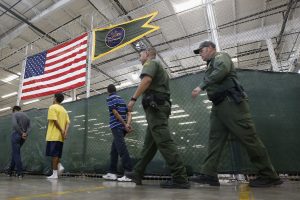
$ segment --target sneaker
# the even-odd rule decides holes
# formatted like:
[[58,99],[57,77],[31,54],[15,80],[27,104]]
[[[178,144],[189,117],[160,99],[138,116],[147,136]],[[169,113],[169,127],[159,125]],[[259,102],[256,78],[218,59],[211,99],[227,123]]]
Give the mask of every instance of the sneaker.
[[117,178],[117,181],[122,182],[132,182],[132,179],[129,178],[124,175],[123,177],[119,178]]
[[108,173],[107,174],[102,176],[102,178],[104,178],[106,180],[117,180],[117,175],[116,174]]
[[57,174],[52,174],[52,175],[47,177],[47,179],[58,179],[58,178]]
[[13,176],[13,172],[9,170],[4,173],[9,177],[12,177]]
[[135,185],[142,185],[142,178],[139,176],[133,171],[131,172],[125,172],[125,176],[130,179],[135,183],[137,184]]
[[65,169],[61,163],[58,163],[58,175],[61,175],[63,173],[64,169]]
[[207,184],[211,186],[220,186],[220,183],[217,177],[203,174],[199,174],[201,175],[191,177],[189,180],[193,182],[199,183],[202,184]]
[[263,177],[259,177],[255,179],[250,181],[249,184],[250,187],[270,187],[275,185],[279,185],[283,183],[283,182],[280,178],[276,179],[267,178]]
[[188,181],[186,182],[178,182],[171,179],[171,180],[164,181],[160,183],[160,187],[163,188],[178,189],[189,189],[191,186],[189,182]]
[[16,174],[16,177],[19,179],[23,179],[24,175],[22,174]]

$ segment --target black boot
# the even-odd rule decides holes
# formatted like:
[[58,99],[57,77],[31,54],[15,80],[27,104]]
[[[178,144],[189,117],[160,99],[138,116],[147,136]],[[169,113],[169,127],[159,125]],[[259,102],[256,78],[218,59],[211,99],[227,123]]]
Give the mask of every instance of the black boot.
[[190,177],[190,181],[202,184],[209,184],[211,186],[220,186],[220,184],[218,178],[219,177],[213,176],[202,174],[201,174],[197,176]]
[[142,185],[142,180],[141,176],[137,175],[134,171],[130,172],[125,172],[125,176],[128,178],[132,179],[133,182],[137,184],[135,185]]
[[263,177],[259,177],[255,179],[250,181],[249,184],[250,187],[270,187],[275,185],[279,185],[283,183],[283,181],[279,178],[276,179],[272,178]]
[[170,180],[164,181],[160,183],[160,187],[164,188],[177,189],[188,189],[190,188],[190,184],[187,180],[186,182],[181,182],[175,181],[172,179]]

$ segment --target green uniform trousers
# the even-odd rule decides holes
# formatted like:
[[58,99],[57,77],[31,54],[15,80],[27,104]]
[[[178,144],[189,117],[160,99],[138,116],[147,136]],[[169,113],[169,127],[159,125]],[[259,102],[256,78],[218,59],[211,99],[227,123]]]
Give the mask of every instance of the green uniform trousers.
[[147,164],[152,160],[158,150],[162,155],[167,163],[172,175],[174,181],[183,182],[188,182],[187,176],[186,169],[183,164],[183,162],[178,152],[176,145],[171,137],[168,125],[168,121],[170,113],[171,108],[168,102],[166,102],[165,105],[159,105],[159,111],[155,111],[152,107],[145,108],[146,118],[148,125],[144,143],[143,148],[141,152],[141,157],[138,161],[134,168],[135,173],[139,176],[142,177],[146,168]]
[[273,167],[266,149],[264,145],[257,135],[256,131],[255,126],[250,113],[248,101],[246,99],[239,104],[234,103],[230,98],[226,97],[224,101],[216,106],[213,106],[210,117],[210,128],[208,148],[208,154],[205,159],[203,163],[201,173],[213,176],[217,176],[217,169],[222,151],[228,138],[229,134],[234,134],[246,149],[251,161],[258,170],[258,174],[263,177],[278,179],[278,176]]

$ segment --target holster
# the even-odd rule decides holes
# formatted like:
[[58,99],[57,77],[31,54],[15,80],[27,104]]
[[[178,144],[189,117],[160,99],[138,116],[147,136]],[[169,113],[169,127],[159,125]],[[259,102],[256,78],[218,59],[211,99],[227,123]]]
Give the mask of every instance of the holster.
[[221,91],[223,92],[215,92],[214,95],[209,96],[209,100],[212,101],[212,102],[215,106],[221,103],[227,96],[228,95],[226,91]]
[[243,99],[247,98],[247,95],[244,90],[243,87],[236,82],[235,79],[232,79],[234,86],[223,91],[215,92],[214,95],[210,96],[209,99],[210,100],[212,101],[214,105],[217,105],[224,101],[225,98],[228,97],[233,100],[236,104],[240,104],[241,103]]
[[143,108],[145,109],[149,107],[150,107],[156,111],[159,111],[159,105],[164,105],[167,100],[170,104],[171,106],[171,103],[169,99],[169,95],[165,94],[164,95],[148,92],[150,93],[147,93],[143,96],[142,101]]

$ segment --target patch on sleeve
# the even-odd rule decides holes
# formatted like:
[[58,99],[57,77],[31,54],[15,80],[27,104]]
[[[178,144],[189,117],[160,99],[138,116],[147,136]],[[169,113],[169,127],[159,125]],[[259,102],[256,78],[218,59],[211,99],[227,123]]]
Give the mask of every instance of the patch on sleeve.
[[146,67],[150,66],[150,62],[148,61],[146,61],[143,66]]

